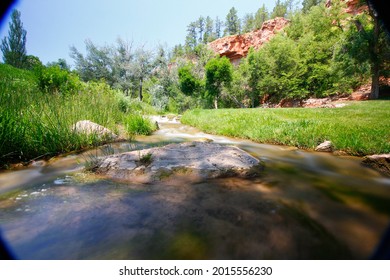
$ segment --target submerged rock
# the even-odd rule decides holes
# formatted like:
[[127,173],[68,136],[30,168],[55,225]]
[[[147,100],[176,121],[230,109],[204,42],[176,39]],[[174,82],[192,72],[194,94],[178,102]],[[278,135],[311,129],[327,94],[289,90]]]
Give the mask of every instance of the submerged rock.
[[320,152],[332,152],[333,150],[333,145],[331,141],[326,141],[322,143],[315,148],[315,151]]
[[103,138],[114,139],[118,137],[117,135],[112,132],[112,131],[105,127],[88,120],[81,120],[83,121],[79,121],[73,126],[73,130],[78,133],[83,133],[88,135],[95,134],[99,137]]
[[378,171],[384,175],[390,177],[390,154],[383,154],[379,155],[373,155],[364,157],[362,163],[364,165],[372,168]]
[[236,147],[204,142],[188,142],[190,143],[172,144],[161,147],[123,153],[107,157],[102,160],[95,171],[114,179],[145,183],[162,180],[173,175],[183,175],[190,180],[202,181],[206,179],[222,177],[243,177],[243,178],[259,176],[264,168],[262,162],[240,149]]

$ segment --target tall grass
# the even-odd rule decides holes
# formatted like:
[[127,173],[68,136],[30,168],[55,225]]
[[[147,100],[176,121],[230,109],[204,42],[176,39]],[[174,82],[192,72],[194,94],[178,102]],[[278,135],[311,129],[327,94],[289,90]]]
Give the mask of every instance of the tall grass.
[[320,143],[326,140],[331,140],[337,150],[342,150],[352,155],[363,155],[390,152],[390,101],[384,100],[380,101],[372,101],[360,102],[341,108],[318,108],[314,109],[306,108],[255,109],[198,110],[187,111],[180,120],[184,123],[195,126],[209,133],[250,139],[262,143],[267,143],[289,145],[307,149],[313,149]]
[[76,133],[72,128],[77,121],[88,120],[95,122],[117,132],[117,124],[122,122],[126,115],[121,109],[119,94],[111,89],[104,83],[81,83],[77,91],[67,94],[44,92],[38,87],[37,78],[29,71],[20,70],[0,63],[0,167],[12,161],[25,161],[40,157],[48,156],[86,148],[100,144],[100,139],[96,136]]

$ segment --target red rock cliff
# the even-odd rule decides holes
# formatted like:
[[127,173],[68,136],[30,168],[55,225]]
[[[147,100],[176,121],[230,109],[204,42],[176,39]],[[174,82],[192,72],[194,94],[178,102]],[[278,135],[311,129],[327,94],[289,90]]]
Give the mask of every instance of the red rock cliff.
[[289,20],[284,18],[278,17],[277,18],[264,22],[261,28],[252,32],[247,33],[238,35],[234,35],[220,38],[208,44],[210,48],[221,56],[225,56],[230,59],[232,63],[238,63],[240,59],[246,56],[251,46],[256,49],[261,47],[264,43],[269,41],[276,33],[284,28],[289,24]]

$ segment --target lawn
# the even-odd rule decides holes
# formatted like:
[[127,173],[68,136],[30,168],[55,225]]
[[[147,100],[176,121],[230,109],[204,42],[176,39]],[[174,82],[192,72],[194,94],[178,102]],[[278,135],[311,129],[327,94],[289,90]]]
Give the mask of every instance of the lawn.
[[376,101],[352,102],[347,106],[342,108],[287,108],[267,109],[263,108],[247,109],[193,110],[186,112],[181,119],[183,123],[194,126],[208,133],[248,139],[262,143],[266,143],[288,145],[310,150],[315,148],[320,143],[326,140],[332,141],[335,149],[343,151],[351,155],[361,156],[370,154],[385,153],[390,153],[390,100],[378,100]]

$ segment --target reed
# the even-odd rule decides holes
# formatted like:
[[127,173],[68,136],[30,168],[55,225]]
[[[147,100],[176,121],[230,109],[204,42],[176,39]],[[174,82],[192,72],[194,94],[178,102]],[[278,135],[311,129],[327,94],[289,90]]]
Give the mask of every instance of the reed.
[[[0,167],[5,167],[8,163],[18,161],[27,161],[38,158],[52,156],[62,153],[90,148],[101,144],[101,140],[96,136],[76,133],[72,128],[77,121],[84,120],[89,120],[104,126],[118,133],[118,124],[122,123],[124,119],[131,120],[135,113],[121,110],[123,95],[109,88],[106,84],[101,82],[81,83],[77,91],[64,94],[60,92],[45,92],[38,85],[37,79],[32,72],[14,68],[8,65],[0,64]],[[143,132],[143,125],[139,132]]]

